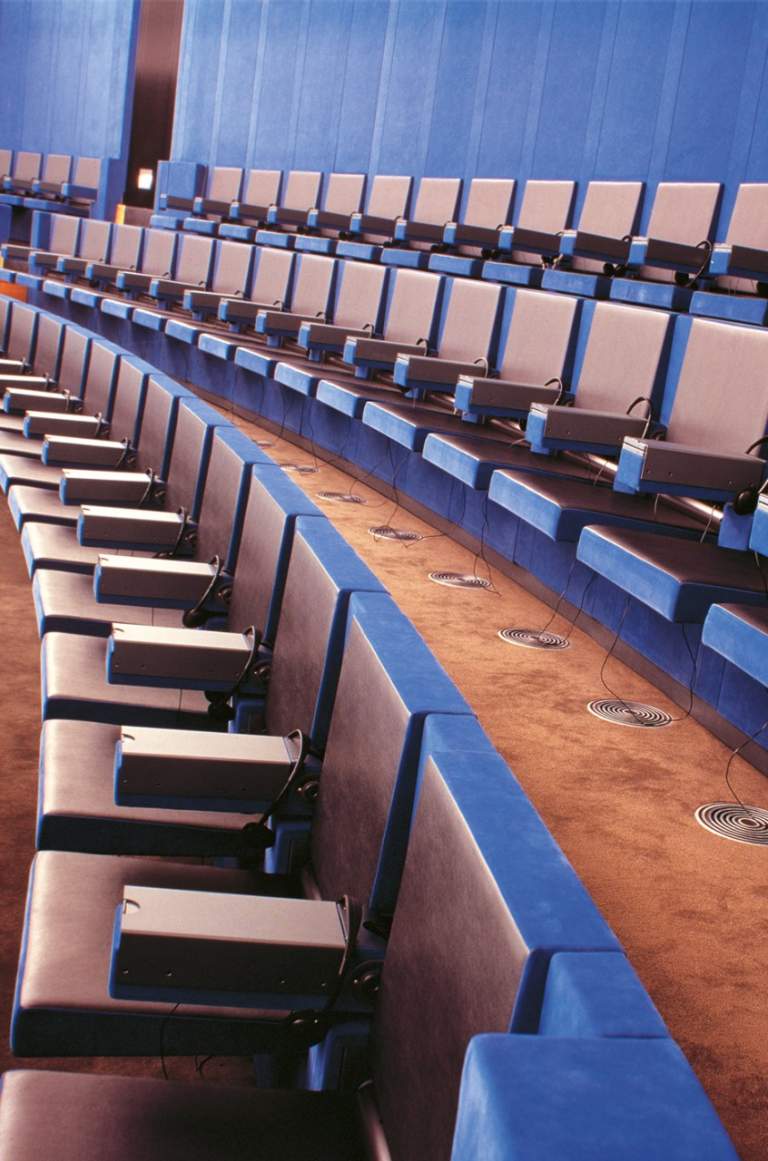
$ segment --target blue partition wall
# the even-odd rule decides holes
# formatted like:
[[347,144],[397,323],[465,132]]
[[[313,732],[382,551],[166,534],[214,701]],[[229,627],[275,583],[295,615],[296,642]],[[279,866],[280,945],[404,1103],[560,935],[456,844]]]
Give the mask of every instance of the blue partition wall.
[[581,194],[588,179],[724,180],[728,214],[739,181],[766,179],[768,136],[760,131],[768,113],[764,67],[768,45],[768,4],[744,0],[564,0],[555,4],[541,0],[186,0],[173,146],[173,159],[231,165],[467,176],[473,175],[579,179]]
[[0,147],[116,159],[123,161],[113,181],[122,193],[129,141],[139,0],[0,0]]

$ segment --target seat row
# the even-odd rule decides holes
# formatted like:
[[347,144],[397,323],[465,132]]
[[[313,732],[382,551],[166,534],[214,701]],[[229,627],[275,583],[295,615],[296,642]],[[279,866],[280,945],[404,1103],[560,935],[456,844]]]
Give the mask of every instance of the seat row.
[[[748,549],[752,519],[764,483],[768,398],[765,391],[768,336],[754,328],[638,307],[401,270],[258,248],[258,271],[264,300],[281,295],[293,275],[289,312],[230,298],[219,305],[220,317],[244,332],[236,337],[207,329],[178,310],[160,311],[103,297],[98,315],[104,330],[131,346],[137,333],[151,335],[153,358],[216,394],[239,390],[246,407],[261,381],[295,398],[311,400],[317,425],[342,429],[352,420],[362,420],[359,457],[376,463],[390,446],[401,456],[399,479],[413,495],[448,515],[447,475],[531,530],[514,545],[520,562],[558,593],[564,593],[575,547],[587,525],[611,526],[611,543],[625,536],[625,549],[606,578],[655,611],[650,628],[638,612],[630,616],[625,629],[637,647],[687,688],[695,678],[725,716],[751,733],[761,721],[760,664],[742,653],[735,660],[756,687],[748,698],[723,693],[723,686],[672,657],[678,622],[701,624],[709,604],[693,617],[686,594],[697,589],[712,603],[762,604],[766,587]],[[80,303],[95,292],[46,282],[44,286]],[[695,537],[710,539],[717,530],[720,545],[694,544]],[[592,553],[582,561],[599,573],[603,567]],[[184,300],[192,310],[198,292],[186,290]],[[577,567],[570,582],[578,588],[584,575]],[[593,604],[597,619],[613,615]],[[630,579],[638,569],[646,580]]]
[[528,181],[513,227],[514,179],[473,178],[462,203],[461,179],[423,177],[411,208],[412,178],[379,174],[371,178],[364,212],[365,175],[330,173],[324,181],[320,171],[291,171],[281,192],[281,171],[251,170],[246,180],[240,169],[215,167],[209,171],[205,191],[196,197],[159,194],[161,213],[154,215],[151,224],[237,239],[415,267],[529,285],[650,304],[675,310],[688,309],[694,288],[717,296],[697,302],[701,313],[764,323],[765,302],[722,305],[716,292],[765,297],[768,243],[765,228],[768,187],[758,184],[740,185],[727,227],[718,223],[722,184],[659,182],[642,235],[638,235],[644,188],[642,181],[590,181],[575,229],[570,226],[577,184],[572,181]]
[[[231,1157],[356,1158],[387,1153],[393,1158],[551,1157],[578,1146],[589,1157],[735,1158],[721,1124],[607,926],[470,709],[382,586],[280,467],[217,412],[126,351],[50,314],[16,303],[5,307],[2,432],[28,454],[2,457],[5,484],[29,565],[42,640],[43,704],[37,837],[13,1013],[12,1045],[19,1056],[254,1054],[260,1084],[241,1089],[39,1071],[6,1074],[0,1101],[0,1156],[25,1161],[45,1150],[63,1158],[214,1158],[224,1138]],[[224,860],[225,865],[193,865],[187,856]]]
[[113,189],[116,178],[116,160],[110,159],[54,153],[44,155],[40,152],[0,149],[0,204],[28,211],[40,210],[86,217],[94,211],[98,217],[113,212],[117,191]]

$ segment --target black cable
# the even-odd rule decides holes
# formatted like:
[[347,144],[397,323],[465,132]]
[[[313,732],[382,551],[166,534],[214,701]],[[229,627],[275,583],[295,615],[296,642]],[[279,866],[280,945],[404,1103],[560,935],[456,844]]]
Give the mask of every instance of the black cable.
[[730,780],[730,769],[733,762],[746,746],[756,739],[760,734],[768,728],[768,718],[761,725],[738,746],[731,751],[725,770],[725,782],[730,792],[737,803],[746,810],[751,809],[743,801],[734,788]]
[[177,511],[177,515],[181,518],[180,526],[172,548],[166,552],[155,553],[155,558],[162,559],[174,559],[182,544],[189,527],[189,515],[184,507],[180,507]]
[[168,1024],[173,1015],[175,1014],[181,1005],[181,1000],[173,1005],[167,1014],[163,1018],[160,1029],[160,1060],[163,1076],[166,1081],[169,1080],[165,1057],[165,1037]]
[[[294,787],[303,770],[304,765],[311,749],[311,739],[297,728],[286,736],[288,740],[296,740],[299,744],[299,751],[293,763],[289,774],[281,788],[261,815],[258,822],[246,824],[242,831],[250,846],[257,833],[267,831],[266,825]],[[263,836],[273,841],[271,833]],[[264,841],[263,846],[271,845]]]
[[[251,646],[248,657],[229,690],[217,692],[209,696],[208,715],[215,719],[222,714],[229,702],[239,691],[241,686],[246,679],[254,664],[257,653],[262,641],[261,633],[257,631],[254,625],[250,625],[243,632],[243,636],[252,638]],[[233,720],[229,715],[225,720]]]

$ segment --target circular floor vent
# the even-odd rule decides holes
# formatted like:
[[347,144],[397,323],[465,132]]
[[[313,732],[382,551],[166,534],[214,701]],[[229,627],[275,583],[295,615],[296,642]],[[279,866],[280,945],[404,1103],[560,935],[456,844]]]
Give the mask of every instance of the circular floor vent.
[[317,498],[331,502],[338,503],[362,505],[367,504],[367,500],[361,496],[355,494],[329,490],[325,490],[317,492]]
[[415,531],[404,529],[399,529],[386,525],[370,526],[367,532],[375,538],[393,541],[411,542],[415,542],[422,539],[422,534]]
[[542,650],[562,650],[568,648],[570,644],[568,639],[556,633],[531,629],[508,627],[499,630],[498,636],[507,643],[526,648]]
[[768,811],[754,806],[745,806],[731,802],[716,802],[703,805],[695,811],[695,817],[701,826],[716,835],[733,841],[756,845],[768,845]]
[[590,713],[603,720],[622,726],[645,728],[658,728],[670,725],[673,720],[670,715],[654,706],[640,702],[613,698],[593,700],[589,702],[587,707]]
[[472,574],[463,574],[452,572],[437,571],[428,574],[430,582],[450,587],[468,589],[491,589],[491,581]]
[[317,467],[305,464],[287,462],[289,463],[280,463],[279,465],[285,472],[294,472],[297,474],[311,474],[316,473],[320,470]]

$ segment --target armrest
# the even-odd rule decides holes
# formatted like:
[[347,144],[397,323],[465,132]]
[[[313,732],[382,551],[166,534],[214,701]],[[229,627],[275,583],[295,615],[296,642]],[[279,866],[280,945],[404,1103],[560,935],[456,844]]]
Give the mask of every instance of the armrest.
[[95,201],[98,195],[98,190],[95,188],[68,182],[62,184],[61,191],[61,196],[65,198],[88,201]]
[[36,179],[32,184],[34,191],[37,192],[50,195],[61,196],[63,185],[65,183],[57,182],[52,182],[44,181],[40,179]]
[[[114,461],[110,467],[102,470],[64,468],[59,487],[59,496],[63,504],[87,504],[129,506],[133,509],[144,500],[151,482],[148,473],[143,471],[118,470]],[[96,535],[99,526],[95,518],[89,527],[94,536],[94,544],[98,546]],[[152,496],[156,496],[162,487],[162,482],[158,482]],[[93,511],[112,513],[113,508],[100,508]]]
[[722,455],[686,445],[633,438],[627,438],[622,445],[614,487],[617,491],[629,493],[656,492],[702,499],[717,502],[727,502],[741,491],[760,486],[766,469],[766,462],[751,455]]
[[516,250],[536,252],[545,255],[556,255],[560,252],[561,237],[558,233],[554,233],[529,229],[521,227],[515,227],[510,230],[505,229],[500,234],[500,247],[507,250]]
[[230,207],[228,215],[235,219],[261,223],[266,221],[270,207],[240,202],[234,202]]
[[216,199],[202,198],[194,198],[194,203],[193,208],[195,213],[209,213],[224,216],[228,214],[232,203],[228,201],[224,201]]
[[152,282],[157,276],[143,273],[138,271],[119,271],[115,280],[118,288],[128,290],[148,290]]
[[95,440],[109,426],[98,416],[78,414],[69,412],[59,413],[42,410],[29,410],[26,414],[23,427],[23,433],[28,438],[39,438],[47,436],[77,437]]
[[56,265],[56,269],[63,273],[84,273],[89,263],[89,259],[71,256],[61,256]]
[[4,258],[18,260],[28,260],[31,254],[35,252],[33,247],[27,245],[8,242],[4,242],[0,248]]
[[697,245],[686,245],[661,239],[649,238],[646,245],[645,260],[645,265],[657,265],[668,266],[683,270],[700,270],[702,266],[708,263],[712,248],[708,242]]
[[386,218],[357,212],[350,217],[350,232],[354,234],[367,234],[382,235],[390,238],[394,236],[396,225],[400,219]]
[[198,289],[196,286],[186,283],[164,278],[153,278],[149,287],[148,292],[151,297],[161,300],[166,299],[182,299],[186,291]]
[[314,209],[310,211],[308,217],[308,225],[314,229],[331,229],[339,232],[344,231],[348,231],[350,226],[350,215],[331,211]]
[[187,629],[169,629],[146,626],[115,624],[107,647],[107,678],[110,683],[221,691],[230,689],[238,680],[251,659],[255,661],[253,635],[239,632]]
[[[218,574],[214,564],[187,560],[143,558],[105,554],[100,556],[94,574],[94,592],[97,600],[102,602],[188,609],[194,607],[206,594],[216,580]],[[219,588],[231,585],[231,577],[222,576]],[[218,603],[222,611],[227,607],[221,598]]]
[[400,219],[396,224],[394,236],[396,240],[406,241],[415,240],[436,243],[442,242],[445,225]]
[[297,341],[299,346],[310,350],[314,348],[341,350],[348,337],[354,337],[363,338],[370,334],[370,330],[361,330],[319,322],[312,322],[304,321],[300,328]]
[[457,382],[454,399],[457,410],[470,412],[488,409],[489,413],[507,417],[523,419],[527,414],[534,403],[554,404],[562,397],[562,389],[559,383],[551,385],[527,384],[512,380],[462,375]]
[[533,452],[547,455],[551,450],[571,449],[609,455],[618,451],[625,437],[643,437],[647,435],[650,425],[647,416],[570,407],[560,407],[537,403],[531,409],[526,426],[526,437]]
[[190,198],[182,197],[171,194],[165,194],[165,208],[170,209],[175,209],[192,210],[194,206],[194,198]]
[[270,334],[274,333],[286,335],[291,334],[297,334],[301,326],[305,321],[309,321],[304,314],[271,310],[263,310],[258,313],[256,320],[256,329],[258,333]]
[[89,262],[85,270],[86,277],[92,280],[114,281],[121,271],[119,267],[110,264],[97,262]]
[[259,314],[265,310],[274,309],[276,304],[269,304],[236,298],[225,298],[219,303],[218,316],[220,320],[225,321],[237,320],[242,321],[254,321]]
[[51,434],[45,440],[41,455],[42,463],[53,466],[77,466],[81,467],[96,466],[114,467],[120,464],[125,454],[125,445],[120,441],[103,440],[94,438],[69,437]]
[[25,374],[21,369],[17,372],[10,370],[6,372],[0,373],[0,395],[15,388],[22,389],[27,388],[45,393],[45,388],[51,384],[47,377]]
[[205,309],[210,313],[216,313],[220,304],[224,298],[222,294],[210,291],[195,289],[185,289],[183,296],[183,307],[188,310],[193,311],[200,311]]
[[485,249],[496,250],[499,245],[500,231],[501,227],[493,228],[461,223],[447,223],[444,229],[443,240],[446,244],[455,246],[466,245],[481,247]]
[[734,245],[731,249],[728,270],[747,270],[759,275],[768,275],[768,250],[764,250],[743,246]]
[[[115,797],[118,804],[152,806],[179,809],[215,809],[262,813],[278,794],[289,775],[298,749],[293,739],[274,736],[175,730],[171,736],[167,730],[142,727],[124,727],[115,748]],[[179,562],[151,562],[171,566],[180,567]]]
[[3,411],[12,414],[20,414],[43,406],[52,412],[66,412],[72,407],[79,404],[79,400],[73,399],[69,392],[38,391],[13,388],[6,391],[3,397]]
[[0,375],[18,376],[21,381],[28,377],[25,373],[25,367],[29,367],[24,360],[5,358],[0,358]]
[[29,255],[28,259],[29,263],[37,267],[41,267],[49,269],[55,268],[61,255],[50,252],[38,250],[32,250]]
[[392,369],[399,355],[424,355],[425,349],[424,344],[409,345],[404,343],[382,339],[360,338],[352,338],[345,341],[343,356],[344,362],[357,366],[369,366]]
[[573,247],[573,253],[577,255],[624,264],[628,261],[632,239],[629,235],[621,238],[600,235],[581,231],[576,231]]
[[298,209],[286,207],[274,206],[269,208],[267,219],[269,224],[282,224],[299,226],[306,224],[309,212],[309,209]]
[[[189,532],[184,546],[187,552],[192,548],[194,540],[194,528],[186,523],[181,513],[139,509],[125,509],[83,504],[78,522],[78,539],[80,544],[90,547],[127,548],[150,551],[173,551],[187,528]],[[146,487],[146,475],[144,481]]]
[[472,362],[461,362],[420,355],[409,355],[400,353],[394,365],[394,383],[407,388],[421,386],[453,389],[461,375],[471,375],[477,371],[477,364]]

